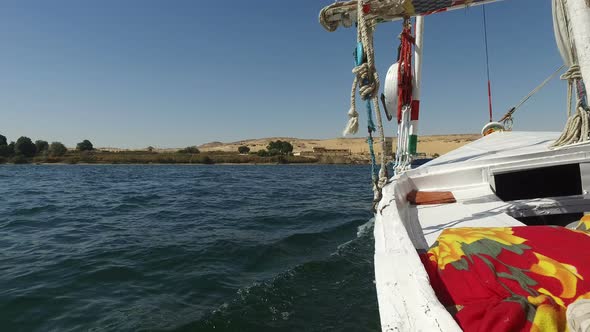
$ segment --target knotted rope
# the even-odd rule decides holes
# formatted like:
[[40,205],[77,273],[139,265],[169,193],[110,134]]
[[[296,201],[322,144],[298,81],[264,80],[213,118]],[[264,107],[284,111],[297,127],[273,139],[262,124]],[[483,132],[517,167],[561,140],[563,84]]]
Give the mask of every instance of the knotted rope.
[[[386,143],[383,126],[381,113],[378,100],[378,94],[380,83],[379,76],[375,67],[375,57],[374,53],[373,36],[376,22],[366,17],[371,11],[371,6],[362,2],[364,1],[357,1],[357,46],[355,54],[356,61],[356,65],[352,71],[355,76],[353,82],[351,93],[351,106],[348,113],[349,120],[343,134],[355,134],[358,130],[358,118],[359,114],[356,110],[356,95],[357,91],[362,100],[366,102],[367,118],[368,142],[372,168],[372,178],[374,194],[373,209],[376,210],[376,206],[382,197],[382,189],[386,183],[388,178],[386,166]],[[373,134],[376,130],[380,136],[382,148],[380,169],[377,172],[376,159],[373,146]],[[373,118],[373,110],[376,118],[377,125],[376,127]]]
[[582,79],[582,74],[580,68],[578,64],[574,64],[563,74],[560,77],[561,80],[566,80],[568,81],[567,104],[568,116],[571,116],[572,102],[573,93],[575,88],[576,81]]
[[364,6],[369,4],[372,9],[364,14],[366,19],[372,21],[385,21],[398,19],[407,14],[413,14],[413,6],[406,0],[358,0],[360,1],[353,0],[351,1],[338,1],[331,4],[321,10],[319,17],[320,24],[329,32],[335,31],[341,23],[345,27],[351,26],[353,22],[352,18],[356,14],[358,19],[358,12],[354,13],[358,8],[358,2],[362,2]]
[[329,6],[325,7],[320,11],[319,20],[320,24],[329,32],[336,31],[339,25],[339,21],[335,20],[329,20],[328,15],[329,10],[333,15],[341,15],[342,21],[344,27],[348,27],[352,26],[352,20],[349,12],[344,8],[347,6],[356,5],[356,0],[345,2],[335,2]]
[[[573,64],[560,78],[563,80],[568,80],[568,96],[567,101],[568,119],[565,128],[560,136],[550,147],[554,148],[588,141],[590,130],[590,111],[586,103],[586,94],[579,65]],[[573,93],[576,88],[578,92],[576,98],[576,112],[572,117],[571,113],[571,109]]]

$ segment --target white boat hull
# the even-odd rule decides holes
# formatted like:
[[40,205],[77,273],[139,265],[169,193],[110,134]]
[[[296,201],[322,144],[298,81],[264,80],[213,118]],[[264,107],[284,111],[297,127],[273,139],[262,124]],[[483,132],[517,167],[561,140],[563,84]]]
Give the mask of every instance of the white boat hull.
[[[427,274],[417,252],[427,250],[444,229],[459,227],[503,227],[526,226],[516,218],[557,213],[566,213],[590,211],[590,145],[579,145],[551,151],[548,147],[560,133],[498,132],[476,141],[393,179],[383,190],[383,198],[378,207],[375,220],[375,265],[376,285],[383,331],[460,331],[459,327],[447,310],[438,300],[430,284]],[[494,175],[568,164],[579,164],[583,191],[581,195],[520,200],[504,202],[495,195]],[[405,196],[413,190],[428,191],[451,191],[456,199],[457,203],[421,206],[410,205]]]

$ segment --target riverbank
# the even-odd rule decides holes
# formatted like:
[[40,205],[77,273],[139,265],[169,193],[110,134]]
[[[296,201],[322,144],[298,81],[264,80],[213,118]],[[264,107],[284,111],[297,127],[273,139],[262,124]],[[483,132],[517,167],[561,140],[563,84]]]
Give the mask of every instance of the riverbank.
[[[365,138],[342,138],[322,140],[289,138],[265,138],[228,143],[214,142],[183,149],[174,148],[162,149],[150,147],[140,150],[130,150],[118,148],[98,148],[91,151],[80,151],[73,149],[66,150],[63,156],[55,156],[45,151],[33,157],[16,156],[6,157],[0,157],[0,164],[239,164],[352,164],[369,164],[370,159]],[[465,134],[452,135],[426,136],[419,138],[419,158],[435,158],[477,139],[479,135]],[[270,143],[279,139],[289,143],[293,148],[292,152],[287,155],[278,155],[270,156],[266,153],[259,153],[266,150]],[[389,139],[388,149],[393,149],[397,143],[395,139]],[[375,153],[380,154],[380,145],[377,141],[375,145]],[[244,149],[250,153],[239,153],[240,148]]]
[[63,156],[37,156],[28,158],[21,156],[16,156],[8,158],[0,158],[0,164],[311,164],[320,163],[320,159],[295,156],[276,156],[262,157],[255,154],[244,154],[220,152],[208,152],[195,154],[177,153],[172,152],[168,153],[137,151],[111,152],[95,151],[88,151],[82,152],[74,151],[70,151]]

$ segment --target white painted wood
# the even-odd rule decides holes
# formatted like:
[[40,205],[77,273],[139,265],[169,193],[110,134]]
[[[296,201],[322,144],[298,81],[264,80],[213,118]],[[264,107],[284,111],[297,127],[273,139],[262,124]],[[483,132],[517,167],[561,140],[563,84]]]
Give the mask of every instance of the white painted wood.
[[[413,89],[412,94],[413,100],[419,102],[420,98],[421,86],[422,64],[423,48],[424,20],[424,16],[417,16],[416,19],[415,45],[414,50],[414,58]],[[410,122],[409,135],[418,135],[419,120],[411,120]]]
[[[446,331],[450,332],[461,331],[457,324],[445,308],[438,300],[431,286],[426,272],[412,243],[405,224],[416,220],[411,220],[407,214],[408,204],[404,197],[414,188],[408,178],[402,178],[388,186],[385,194],[390,198],[388,203],[382,201],[379,208],[384,212],[376,214],[375,223],[375,275],[382,330],[387,331]],[[400,217],[406,217],[405,223]]]
[[586,194],[590,193],[590,163],[584,163],[580,164],[580,170],[582,178],[582,188],[584,192],[584,194]]
[[414,87],[413,96],[413,100],[420,100],[421,85],[422,67],[423,60],[422,59],[423,55],[424,27],[424,16],[417,16],[416,19],[415,41],[414,62],[414,76],[416,83]]
[[[554,133],[506,132],[492,134],[395,178],[383,190],[383,198],[378,207],[375,224],[375,265],[376,285],[383,331],[461,331],[455,321],[436,297],[429,283],[428,277],[417,253],[417,249],[426,249],[433,244],[443,229],[457,227],[510,227],[525,226],[516,217],[590,211],[590,194],[565,197],[524,200],[505,202],[496,197],[492,189],[495,174],[565,164],[580,163],[584,189],[590,175],[590,145],[580,145],[552,151],[547,147],[560,134]],[[452,191],[457,203],[425,206],[410,206],[406,199],[407,194],[413,190],[431,190]]]

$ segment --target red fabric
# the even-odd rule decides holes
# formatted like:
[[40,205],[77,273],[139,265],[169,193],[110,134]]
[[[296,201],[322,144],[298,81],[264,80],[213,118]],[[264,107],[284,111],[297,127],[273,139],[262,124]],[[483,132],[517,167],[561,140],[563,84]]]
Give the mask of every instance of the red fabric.
[[400,56],[398,70],[398,106],[397,119],[399,124],[401,122],[402,110],[405,105],[411,106],[412,98],[412,79],[413,75],[412,70],[412,48],[415,40],[411,32],[411,28],[408,24],[403,30],[401,34],[401,39]]
[[492,228],[462,228],[445,230],[431,249],[421,257],[434,288],[442,304],[449,308],[456,307],[460,309],[454,317],[464,331],[526,331],[565,330],[565,307],[579,298],[590,298],[590,236],[584,232],[569,230],[561,227],[541,226],[537,227]]
[[420,101],[418,100],[412,100],[411,107],[411,121],[414,121],[419,120]]

